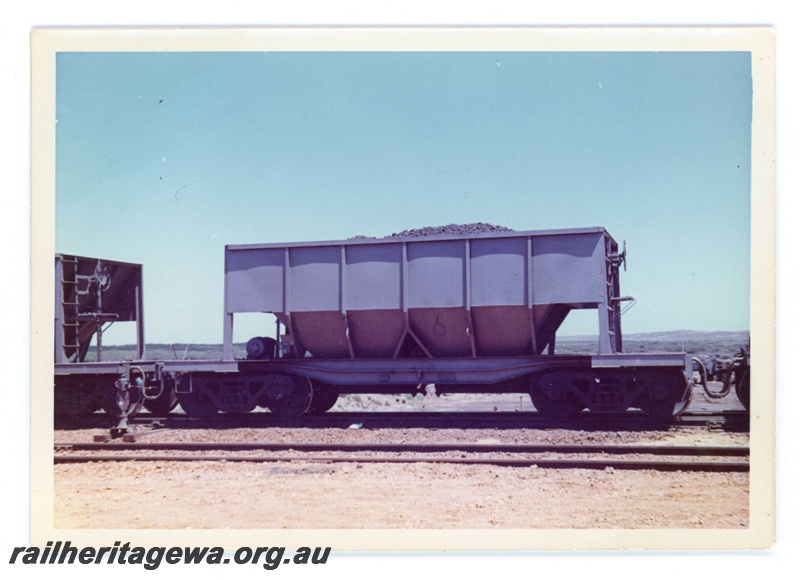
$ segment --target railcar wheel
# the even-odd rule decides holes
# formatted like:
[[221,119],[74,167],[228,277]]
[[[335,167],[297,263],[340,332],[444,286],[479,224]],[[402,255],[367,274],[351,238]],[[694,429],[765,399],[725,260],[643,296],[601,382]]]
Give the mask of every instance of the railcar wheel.
[[689,395],[680,390],[683,375],[664,372],[656,372],[645,376],[642,380],[644,391],[639,401],[639,407],[648,416],[655,419],[672,419],[683,411],[688,404]]
[[339,395],[338,388],[333,385],[319,381],[312,380],[312,398],[309,407],[305,413],[309,415],[319,415],[324,413],[331,409],[336,404]]
[[273,414],[284,417],[298,417],[304,414],[310,407],[313,397],[313,389],[311,381],[307,378],[294,375],[276,375],[269,376],[267,383],[263,406],[267,407]]
[[750,371],[747,367],[743,372],[741,378],[736,383],[736,394],[739,400],[746,410],[750,411]]
[[146,398],[143,403],[144,408],[154,415],[165,415],[172,411],[178,404],[178,400],[174,388],[174,380],[165,380],[163,390],[161,394],[154,398]]
[[198,387],[188,393],[180,392],[175,393],[178,402],[185,413],[194,418],[208,418],[218,413],[218,408],[212,401],[205,397]]
[[565,371],[560,371],[546,374],[540,377],[533,377],[529,392],[534,407],[541,413],[549,417],[564,418],[575,416],[585,408],[585,404],[572,391],[572,383],[579,375]]

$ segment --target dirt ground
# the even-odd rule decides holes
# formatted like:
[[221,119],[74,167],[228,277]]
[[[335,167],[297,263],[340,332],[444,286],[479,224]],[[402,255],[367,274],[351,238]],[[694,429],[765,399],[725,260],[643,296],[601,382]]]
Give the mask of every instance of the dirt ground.
[[194,463],[190,464],[168,463],[74,464],[56,466],[56,528],[436,528],[455,529],[486,528],[746,528],[748,524],[748,474],[744,473],[566,470],[434,464],[292,464]]
[[[564,528],[614,529],[689,528],[741,529],[749,526],[749,473],[669,472],[614,470],[575,470],[424,463],[411,464],[174,462],[140,463],[55,464],[55,527],[60,528],[213,528],[381,528],[385,529]],[[648,432],[593,432],[533,429],[273,429],[199,430],[153,434],[147,441],[271,441],[414,442],[592,443],[688,445],[749,445],[747,433],[731,433],[698,428]],[[518,397],[500,398],[471,398],[468,410],[506,410],[520,404]],[[437,411],[446,410],[446,403],[464,405],[456,399],[426,397],[405,403],[409,408],[432,407]],[[380,407],[383,401],[365,398],[343,400],[337,408],[348,411]],[[96,430],[55,431],[56,441],[90,441]],[[706,406],[701,396],[692,406]],[[737,409],[735,401],[726,404]]]

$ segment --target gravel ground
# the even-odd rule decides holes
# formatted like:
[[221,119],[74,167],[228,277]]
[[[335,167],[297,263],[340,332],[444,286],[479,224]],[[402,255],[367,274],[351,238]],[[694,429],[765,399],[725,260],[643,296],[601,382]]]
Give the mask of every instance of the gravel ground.
[[[671,446],[698,446],[703,445],[726,446],[748,446],[750,437],[745,433],[714,431],[703,428],[684,428],[667,431],[577,431],[561,429],[450,429],[394,428],[386,429],[272,428],[268,429],[246,428],[218,430],[210,429],[170,430],[154,432],[141,440],[149,442],[252,442],[337,443],[418,443],[517,444],[660,444]],[[65,443],[91,442],[94,434],[104,433],[102,429],[57,431],[56,442]]]
[[684,472],[565,470],[420,463],[407,465],[282,463],[256,464],[202,462],[187,464],[167,463],[79,464],[56,466],[56,526],[67,528],[420,528],[453,529],[492,528],[747,528],[748,524],[748,475],[740,473],[696,473]]

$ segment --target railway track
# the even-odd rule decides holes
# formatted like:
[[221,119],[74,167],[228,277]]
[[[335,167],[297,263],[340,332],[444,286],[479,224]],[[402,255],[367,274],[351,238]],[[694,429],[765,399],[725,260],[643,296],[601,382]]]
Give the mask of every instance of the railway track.
[[512,467],[529,467],[573,469],[632,469],[636,470],[749,472],[749,447],[638,445],[587,445],[451,444],[277,443],[179,443],[113,442],[109,443],[55,443],[54,448],[54,462],[58,464],[69,463],[139,461],[171,461],[258,462],[263,463],[286,462],[337,463],[441,463],[494,465]]
[[[749,432],[749,415],[748,411],[698,412],[688,412],[673,420],[656,420],[637,412],[599,414],[583,413],[568,419],[557,419],[545,417],[535,412],[369,412],[340,412],[297,418],[280,417],[269,413],[221,414],[205,419],[192,418],[185,414],[173,413],[163,416],[141,414],[129,422],[134,431],[146,431],[156,428],[182,429],[249,428],[347,428],[355,424],[368,429],[383,428],[447,428],[460,429],[481,428],[504,429],[532,428],[538,429],[601,430],[605,431],[624,430],[636,431],[651,430],[666,430],[685,427],[706,427],[735,432]],[[99,412],[81,424],[79,428],[108,427],[110,419]],[[69,424],[55,426],[63,429],[72,428]]]

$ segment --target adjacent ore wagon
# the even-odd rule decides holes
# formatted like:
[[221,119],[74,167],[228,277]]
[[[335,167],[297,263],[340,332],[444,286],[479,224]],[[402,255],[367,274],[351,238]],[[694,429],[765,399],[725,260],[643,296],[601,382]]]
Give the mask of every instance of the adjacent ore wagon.
[[[624,354],[620,320],[622,296],[619,278],[626,254],[602,227],[564,230],[483,233],[282,244],[234,245],[226,246],[223,353],[222,360],[145,360],[143,353],[141,266],[75,257],[85,270],[74,284],[66,256],[57,257],[57,295],[55,384],[57,399],[74,411],[87,413],[101,406],[125,419],[143,404],[158,411],[170,410],[177,400],[190,416],[208,416],[218,412],[247,412],[261,406],[286,417],[320,413],[330,409],[342,393],[417,393],[433,385],[437,393],[527,393],[540,414],[564,418],[582,411],[613,412],[636,408],[655,418],[671,418],[688,406],[692,361],[684,354]],[[138,320],[140,343],[135,360],[118,362],[84,361],[91,335],[99,346],[103,322],[112,318]],[[596,354],[562,355],[555,353],[556,332],[572,310],[596,310],[599,331]],[[271,312],[277,321],[275,336],[256,336],[246,344],[246,360],[234,357],[233,330],[238,313]],[[79,298],[75,301],[69,291],[75,286]]]

